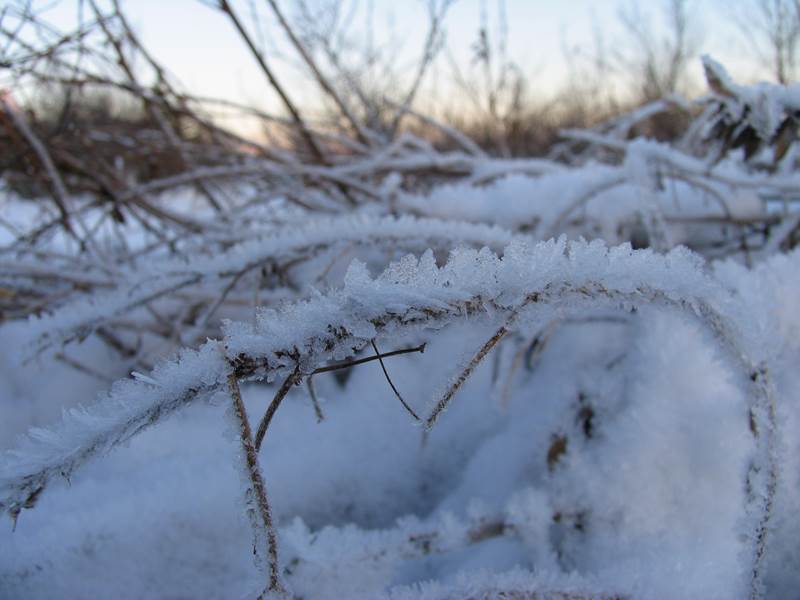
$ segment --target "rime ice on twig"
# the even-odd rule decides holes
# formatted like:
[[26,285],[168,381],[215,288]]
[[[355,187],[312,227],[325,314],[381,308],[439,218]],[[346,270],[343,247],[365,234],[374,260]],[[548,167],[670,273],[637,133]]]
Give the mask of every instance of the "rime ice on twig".
[[258,239],[245,241],[216,257],[198,256],[191,260],[160,261],[157,266],[130,273],[122,279],[123,284],[117,289],[77,299],[60,308],[54,313],[31,321],[29,329],[36,337],[35,346],[37,350],[79,339],[110,320],[151,302],[206,281],[229,280],[231,285],[244,274],[269,263],[282,263],[320,252],[341,242],[370,246],[395,246],[409,250],[421,250],[430,247],[464,244],[490,247],[499,250],[515,237],[501,228],[467,223],[455,224],[434,219],[357,216],[335,218],[318,218],[301,228],[294,229],[287,233],[276,232]]

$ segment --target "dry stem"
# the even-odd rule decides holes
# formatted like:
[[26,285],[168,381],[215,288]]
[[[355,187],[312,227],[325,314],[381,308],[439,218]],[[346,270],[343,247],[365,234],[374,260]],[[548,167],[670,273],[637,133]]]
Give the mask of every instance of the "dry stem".
[[379,361],[385,377],[391,388],[398,399],[403,406],[411,415],[415,420],[419,421],[420,419],[418,415],[414,411],[404,400],[394,384],[390,377],[374,340],[371,343],[371,344]]
[[241,444],[248,476],[250,480],[250,492],[253,496],[255,507],[249,507],[248,511],[254,531],[256,543],[255,552],[260,552],[257,546],[259,540],[263,534],[267,544],[266,553],[269,566],[269,580],[266,592],[286,593],[279,579],[279,571],[277,541],[271,510],[268,502],[266,490],[258,464],[257,448],[254,446],[249,422],[242,398],[236,375],[232,372],[228,378],[228,386],[234,408],[234,412],[239,422]]
[[[504,325],[500,327],[472,358],[465,368],[461,372],[455,380],[447,389],[438,401],[430,414],[425,421],[425,429],[428,431],[432,428],[441,414],[447,407],[454,396],[463,384],[470,376],[474,370],[482,361],[485,357],[508,332],[509,319]],[[514,312],[512,319],[516,314]]]
[[302,377],[298,365],[293,372],[286,378],[274,397],[260,423],[256,434],[255,443],[255,451],[259,451],[268,428],[275,413],[283,400],[288,393],[291,387],[299,383]]

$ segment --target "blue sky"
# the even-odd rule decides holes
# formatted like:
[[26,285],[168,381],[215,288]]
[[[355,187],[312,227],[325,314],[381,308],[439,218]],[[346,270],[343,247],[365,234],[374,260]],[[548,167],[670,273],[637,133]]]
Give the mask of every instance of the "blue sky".
[[[618,15],[621,6],[632,4],[631,0],[458,0],[450,9],[447,20],[447,52],[460,64],[468,66],[484,9],[492,32],[498,32],[500,8],[504,7],[508,31],[508,56],[519,66],[540,95],[546,97],[562,84],[567,70],[565,52],[588,52],[593,42],[593,30],[600,30],[608,47],[623,54],[627,53]],[[277,106],[276,99],[225,17],[195,0],[128,0],[125,4],[130,18],[141,38],[191,92],[233,100],[271,110]],[[372,0],[372,19],[368,19],[369,0],[346,0],[346,6],[353,8],[349,30],[363,41],[370,35],[376,45],[382,43],[396,49],[401,73],[411,73],[422,48],[426,31],[426,10],[423,0]],[[760,74],[744,42],[729,19],[720,16],[724,7],[719,0],[694,0],[691,5],[698,33],[703,40],[700,51],[710,53],[728,65],[730,70],[743,80],[752,80]],[[266,28],[265,40],[270,50],[270,59],[300,102],[313,102],[317,90],[303,82],[296,64],[278,56],[287,49],[282,33],[274,26]],[[444,55],[430,75],[422,100],[434,93],[453,99],[460,93],[451,85],[452,71]],[[660,36],[661,3],[654,0],[639,0],[638,5],[651,16],[653,35]],[[65,23],[73,16],[75,3],[67,0],[56,6],[50,17],[54,22]],[[282,5],[287,12],[293,11],[292,1],[283,0]],[[697,60],[692,70],[699,80],[700,66]],[[244,17],[248,14],[244,4],[239,4]],[[265,7],[266,3],[255,0],[257,6]]]

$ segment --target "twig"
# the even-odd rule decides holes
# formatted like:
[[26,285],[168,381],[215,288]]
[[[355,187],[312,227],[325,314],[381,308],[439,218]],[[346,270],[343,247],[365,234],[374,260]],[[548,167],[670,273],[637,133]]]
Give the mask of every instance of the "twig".
[[[186,151],[185,146],[175,129],[167,120],[161,110],[154,105],[154,104],[140,88],[135,91],[145,102],[146,108],[161,129],[170,145],[176,152],[185,169],[191,167],[191,161]],[[157,75],[159,87],[165,87],[168,91],[172,90],[164,75],[164,69],[141,43],[128,22],[121,8],[118,0],[111,0],[114,7],[114,15],[121,25],[124,35],[132,45],[136,48],[155,71]],[[111,35],[101,19],[100,24],[117,53],[118,61],[135,88],[140,87],[122,51],[121,43]],[[199,181],[195,186],[208,201],[211,207],[218,213],[222,211],[221,205],[205,182]],[[157,92],[159,103],[165,108],[170,108],[162,92]]]
[[503,408],[507,408],[509,404],[514,376],[524,361],[527,370],[532,371],[535,363],[546,347],[550,337],[559,324],[558,319],[552,321],[532,338],[527,338],[519,347],[514,354],[511,364],[507,372],[500,396],[500,404]]
[[258,49],[234,10],[227,0],[218,0],[218,8],[227,15],[254,57],[262,71],[288,111],[311,152],[320,163],[327,164],[327,160],[299,112],[282,87],[267,64],[262,53]]
[[61,177],[46,147],[39,139],[28,124],[17,107],[13,105],[5,93],[0,93],[0,105],[11,121],[30,146],[37,156],[48,175],[52,186],[53,199],[61,216],[61,221],[66,231],[77,240],[80,241],[73,229],[67,205],[69,201],[69,195]]
[[425,430],[428,431],[432,428],[441,414],[447,407],[449,403],[459,389],[485,357],[494,347],[508,332],[508,326],[517,313],[513,313],[511,318],[493,334],[491,338],[483,345],[444,393],[437,402],[434,408],[425,421]]
[[765,475],[752,468],[748,475],[748,484],[752,478],[756,479],[766,476],[765,490],[761,499],[763,506],[754,534],[755,544],[751,576],[750,600],[762,600],[764,589],[765,565],[767,558],[769,535],[772,528],[775,501],[779,484],[780,466],[776,459],[778,451],[776,438],[778,425],[775,398],[769,370],[763,365],[751,371],[750,378],[757,396],[764,400],[764,405],[759,408],[766,413],[764,421],[759,425],[758,420],[751,422],[751,427],[758,444],[767,457],[766,471]]
[[108,385],[114,382],[114,379],[88,366],[81,362],[70,357],[63,353],[60,352],[54,355],[56,359],[73,368]]
[[275,413],[292,386],[296,385],[300,380],[302,376],[298,365],[290,375],[286,378],[274,397],[260,423],[255,438],[255,450],[259,451],[268,428]]
[[415,77],[402,102],[398,108],[390,128],[391,135],[395,135],[399,129],[401,121],[412,104],[419,90],[421,84],[437,52],[437,44],[441,38],[441,25],[447,11],[453,0],[445,0],[437,12],[435,3],[429,3],[429,28],[424,45],[423,55],[419,60]]
[[420,421],[419,417],[407,403],[403,399],[390,377],[374,340],[372,340],[371,344],[375,352],[386,379],[396,396],[404,407],[411,415],[415,420]]
[[245,465],[250,482],[248,494],[254,500],[253,504],[248,503],[247,511],[254,529],[255,541],[254,549],[258,555],[259,551],[258,544],[263,536],[267,544],[266,553],[269,566],[269,580],[267,591],[285,593],[279,577],[279,572],[277,540],[270,506],[268,502],[266,490],[258,463],[257,447],[254,447],[249,422],[235,373],[231,373],[228,377],[228,387],[233,404],[234,413],[238,421],[241,444],[245,461]]
[[306,380],[307,390],[312,402],[312,403],[318,423],[324,421],[324,415],[321,409],[318,399],[313,381],[313,376],[309,376]]
[[266,0],[278,20],[278,21],[293,45],[313,74],[323,91],[329,95],[344,117],[351,125],[359,141],[366,146],[372,146],[370,136],[362,124],[356,117],[319,68],[307,49],[297,37],[292,28],[285,18],[276,1],[277,0]]
[[[255,443],[256,451],[260,450],[262,443],[272,419],[279,406],[293,385],[297,385],[303,377],[298,366],[285,380],[274,397],[260,423],[256,434]],[[413,352],[424,352],[425,344],[418,347],[394,351],[382,355],[378,353],[374,356],[338,364],[318,368],[311,372],[309,377],[320,373],[343,369],[375,360],[380,360],[383,367],[382,358]],[[390,380],[390,384],[405,408],[418,420],[420,419],[403,400]]]
[[379,353],[372,356],[317,368],[312,373],[312,375],[351,367],[373,361],[398,355],[416,352],[423,353],[426,347],[426,343],[419,346],[412,348],[397,350],[381,354]]

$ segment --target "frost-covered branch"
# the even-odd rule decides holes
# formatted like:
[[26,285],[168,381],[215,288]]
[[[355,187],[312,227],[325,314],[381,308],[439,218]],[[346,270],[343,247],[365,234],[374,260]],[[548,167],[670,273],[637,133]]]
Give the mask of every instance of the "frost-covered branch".
[[258,239],[246,241],[217,256],[198,256],[192,259],[164,261],[151,268],[129,274],[121,280],[119,288],[111,291],[93,293],[63,306],[51,314],[32,321],[28,329],[35,338],[34,347],[38,352],[50,346],[84,338],[94,330],[113,319],[153,301],[191,287],[212,284],[224,288],[225,281],[233,284],[244,274],[269,265],[291,264],[298,261],[306,261],[333,247],[345,244],[356,247],[399,249],[412,252],[432,247],[446,250],[460,245],[486,246],[499,250],[515,237],[501,228],[467,223],[455,223],[434,219],[353,216],[313,220],[306,225],[286,232],[278,231]]
[[800,97],[797,86],[779,85],[763,83],[753,86],[742,86],[735,83],[721,64],[708,56],[703,56],[703,64],[707,82],[713,93],[717,110],[707,124],[704,132],[711,143],[717,146],[718,157],[723,157],[730,149],[743,148],[747,160],[767,148],[771,148],[773,165],[779,163],[795,143],[800,123],[797,116],[800,109]]

